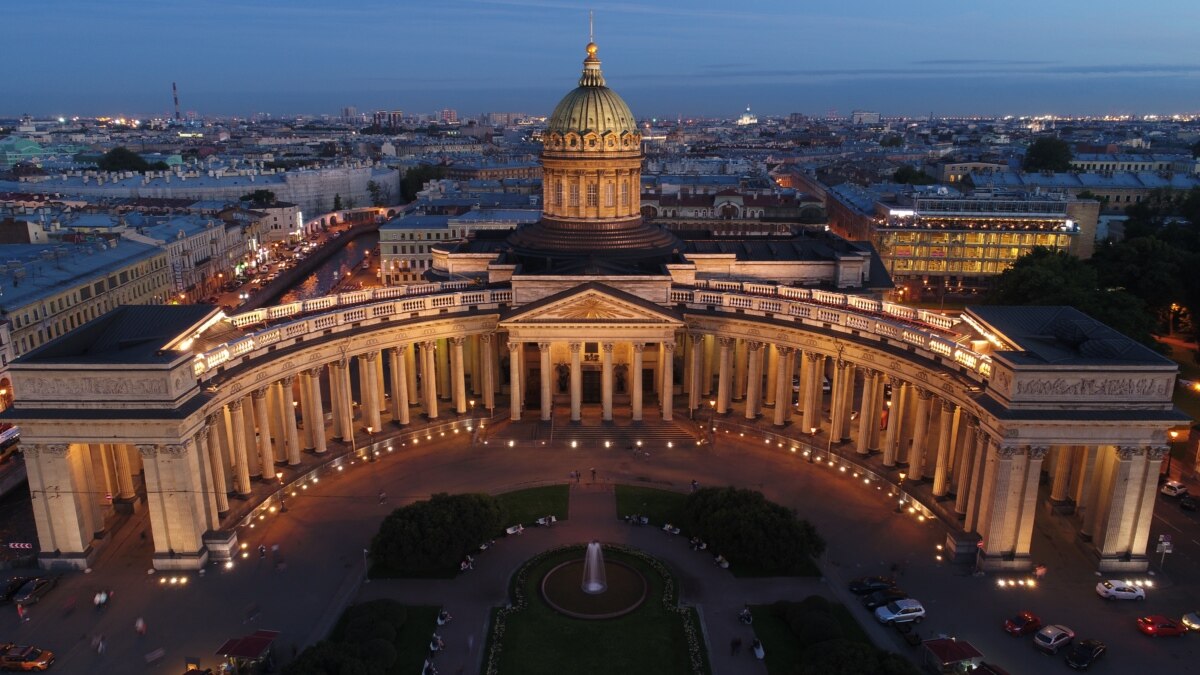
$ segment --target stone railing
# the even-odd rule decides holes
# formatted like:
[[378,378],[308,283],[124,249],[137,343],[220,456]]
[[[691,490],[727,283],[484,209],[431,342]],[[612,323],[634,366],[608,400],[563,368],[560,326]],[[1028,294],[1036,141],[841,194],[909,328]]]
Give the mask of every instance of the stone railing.
[[467,281],[415,286],[382,288],[358,291],[259,309],[227,318],[234,326],[253,330],[241,338],[227,342],[196,355],[193,367],[195,376],[202,380],[212,376],[221,365],[235,358],[252,357],[267,353],[269,348],[328,330],[339,332],[364,321],[379,321],[398,316],[440,316],[447,312],[464,312],[478,306],[496,306],[512,303],[511,289],[483,288]]
[[838,326],[913,346],[931,352],[953,368],[964,368],[981,380],[991,378],[992,366],[990,357],[963,347],[954,341],[951,328],[959,319],[865,298],[816,290],[757,284],[744,284],[736,282],[709,282],[703,287],[673,287],[670,293],[671,303],[729,311],[741,310],[785,321],[822,323]]

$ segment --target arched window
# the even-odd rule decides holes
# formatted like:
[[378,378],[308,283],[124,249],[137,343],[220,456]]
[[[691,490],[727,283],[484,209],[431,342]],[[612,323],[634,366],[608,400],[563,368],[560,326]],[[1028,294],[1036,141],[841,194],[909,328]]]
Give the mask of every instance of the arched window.
[[615,207],[615,185],[611,182],[607,182],[605,185],[604,200],[604,204],[606,208],[611,208]]

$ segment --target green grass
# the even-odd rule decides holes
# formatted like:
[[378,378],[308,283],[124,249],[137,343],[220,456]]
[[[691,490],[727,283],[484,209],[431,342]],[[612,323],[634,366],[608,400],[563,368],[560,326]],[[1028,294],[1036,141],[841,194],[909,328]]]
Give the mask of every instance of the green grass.
[[[695,613],[683,614],[663,607],[665,580],[649,563],[637,557],[606,551],[606,556],[618,557],[644,574],[648,582],[648,594],[644,603],[634,612],[619,618],[599,621],[583,621],[559,615],[543,603],[539,594],[540,582],[545,573],[561,562],[580,557],[583,549],[577,548],[550,553],[531,563],[525,574],[514,576],[514,585],[519,578],[527,606],[507,615],[497,657],[497,671],[502,674],[541,675],[558,675],[565,672],[574,675],[686,675],[692,673],[684,624],[690,619],[698,631],[699,623]],[[487,654],[491,654],[493,634],[489,633]],[[499,610],[494,610],[492,620],[495,625]],[[706,654],[703,671],[709,672]]]
[[615,485],[615,492],[617,507],[617,517],[621,518],[635,513],[647,516],[652,524],[660,526],[666,522],[677,523],[682,522],[684,515],[684,505],[687,495],[681,493],[646,487],[623,485]]
[[403,629],[397,637],[395,644],[398,656],[394,673],[419,673],[429,652],[429,645],[432,633],[436,630],[436,619],[441,607],[421,606],[407,606],[408,618]]
[[504,508],[506,515],[505,527],[518,523],[529,526],[536,520],[549,514],[560,520],[568,519],[568,486],[564,484],[532,488],[501,494],[494,496]]
[[[772,605],[751,605],[754,620],[753,626],[756,637],[763,642],[765,653],[765,663],[769,674],[786,674],[794,672],[794,664],[799,663],[804,649],[783,617],[775,612]],[[850,609],[844,605],[830,602],[830,611],[841,630],[844,638],[850,641],[873,644],[861,625],[855,618]]]

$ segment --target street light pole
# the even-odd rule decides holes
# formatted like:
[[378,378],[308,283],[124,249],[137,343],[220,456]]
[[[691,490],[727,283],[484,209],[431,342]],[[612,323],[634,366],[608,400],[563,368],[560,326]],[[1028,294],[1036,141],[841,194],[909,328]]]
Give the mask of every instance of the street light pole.
[[279,498],[280,500],[280,512],[283,513],[287,512],[285,497],[285,492],[283,480],[283,472],[277,472],[276,477],[279,482],[280,488]]
[[368,557],[369,549],[365,548],[362,549],[364,564],[364,583],[370,583],[369,570],[369,562]]

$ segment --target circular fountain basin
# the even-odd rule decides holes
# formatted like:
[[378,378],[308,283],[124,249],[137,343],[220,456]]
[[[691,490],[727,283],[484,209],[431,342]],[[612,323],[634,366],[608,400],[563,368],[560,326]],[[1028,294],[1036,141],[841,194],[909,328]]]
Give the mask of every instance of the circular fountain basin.
[[544,601],[552,608],[560,613],[574,618],[595,620],[619,617],[637,609],[646,599],[648,585],[643,575],[632,567],[621,562],[606,558],[604,562],[607,588],[603,593],[593,594],[584,591],[581,582],[585,564],[583,559],[567,561],[552,568],[543,578],[541,584],[541,594]]

